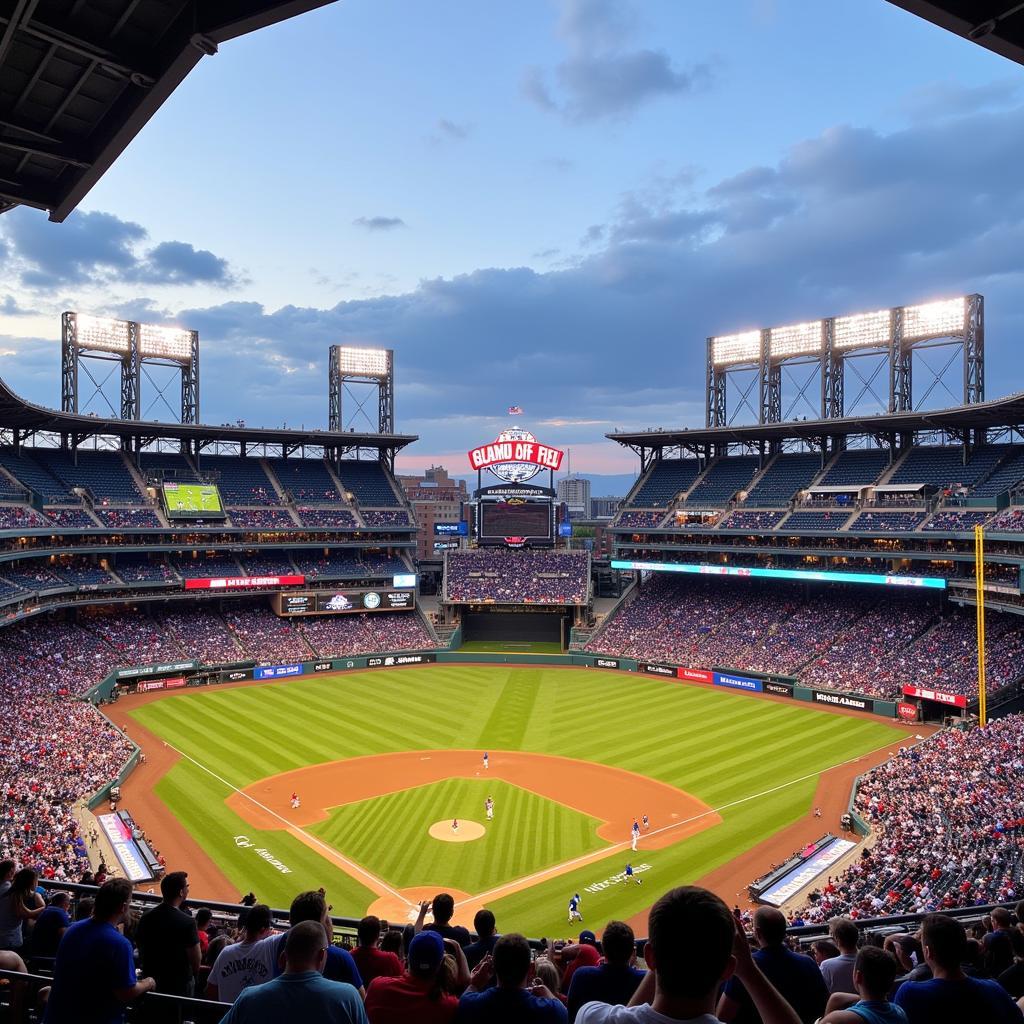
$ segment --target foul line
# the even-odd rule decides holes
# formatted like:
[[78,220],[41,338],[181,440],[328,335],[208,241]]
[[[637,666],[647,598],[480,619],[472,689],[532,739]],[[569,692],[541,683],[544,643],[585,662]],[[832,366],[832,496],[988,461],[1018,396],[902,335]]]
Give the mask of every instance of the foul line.
[[[903,743],[906,739],[887,743],[855,757],[757,793],[728,802],[716,808],[711,808],[690,817],[642,834],[652,836],[668,832],[741,804],[762,798],[841,767],[857,762],[891,746],[895,743]],[[623,840],[604,849],[585,854],[467,898],[474,901],[485,899],[510,890],[517,891],[529,883],[549,876],[556,877],[574,866],[592,860],[601,860],[618,850],[631,846],[632,840]]]
[[173,750],[181,757],[192,763],[235,793],[247,800],[267,814],[286,825],[286,830],[299,833],[309,845],[320,848],[332,857],[336,857],[355,873],[361,875],[386,892],[411,908],[416,906],[398,891],[379,878],[346,857],[333,847],[291,822],[250,795],[241,790],[186,753],[166,742],[165,746]]

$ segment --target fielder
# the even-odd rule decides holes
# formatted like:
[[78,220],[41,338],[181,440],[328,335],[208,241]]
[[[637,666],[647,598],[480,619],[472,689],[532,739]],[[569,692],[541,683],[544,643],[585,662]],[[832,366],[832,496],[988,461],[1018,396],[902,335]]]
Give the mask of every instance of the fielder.
[[483,754],[483,767],[485,770],[489,769],[489,755],[486,750]]
[[648,814],[644,814],[642,817],[642,825],[644,830],[649,830],[650,826]]
[[634,820],[631,833],[631,849],[633,852],[637,852],[640,833],[640,827],[638,822]]
[[459,822],[457,818],[454,818],[451,825],[451,831],[457,834],[459,830]]
[[569,923],[576,921],[583,922],[583,917],[579,909],[581,904],[581,898],[577,892],[569,900],[568,908],[569,914],[568,919]]
[[628,884],[631,880],[635,880],[638,885],[642,883],[642,879],[638,876],[634,875],[634,871],[631,863],[628,862],[625,867],[624,876],[625,874],[625,882]]
[[290,803],[292,809],[298,809],[300,806],[300,799],[297,793],[293,792],[291,796]]
[[494,814],[494,802],[491,796],[488,796],[485,801],[485,812],[487,820],[493,820]]

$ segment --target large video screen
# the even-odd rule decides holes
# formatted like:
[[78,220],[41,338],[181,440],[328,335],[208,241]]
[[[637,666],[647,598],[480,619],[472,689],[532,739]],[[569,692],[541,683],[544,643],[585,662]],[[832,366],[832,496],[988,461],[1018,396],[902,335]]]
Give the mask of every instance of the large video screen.
[[183,484],[165,481],[162,486],[162,493],[165,510],[169,519],[190,518],[223,518],[225,514],[223,508],[219,491],[216,485]]
[[530,501],[519,504],[500,502],[481,501],[480,506],[480,539],[499,539],[513,537],[550,540],[552,536],[552,507],[550,502],[536,502]]
[[386,588],[378,590],[345,590],[293,593],[284,592],[274,595],[273,606],[276,613],[283,616],[298,615],[330,615],[415,610],[415,590],[395,590]]
[[875,584],[888,586],[945,589],[948,584],[944,578],[936,577],[895,576],[860,572],[772,569],[768,568],[682,563],[663,563],[639,561],[611,560],[612,569],[689,573],[695,574],[796,580]]

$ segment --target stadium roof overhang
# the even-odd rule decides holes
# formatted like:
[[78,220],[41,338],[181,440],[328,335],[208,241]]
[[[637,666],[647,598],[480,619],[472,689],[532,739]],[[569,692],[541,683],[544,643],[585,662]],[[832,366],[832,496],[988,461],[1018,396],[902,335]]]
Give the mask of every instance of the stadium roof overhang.
[[0,430],[13,432],[21,440],[35,433],[59,434],[68,437],[74,446],[89,437],[115,437],[127,442],[134,438],[141,445],[160,440],[179,440],[200,448],[211,442],[237,443],[243,445],[276,445],[286,452],[297,450],[306,446],[336,450],[375,449],[381,452],[394,453],[418,439],[415,435],[390,434],[263,428],[153,422],[64,413],[27,402],[11,390],[4,381],[0,379]]
[[[64,221],[204,55],[214,55],[221,43],[331,3],[335,0],[107,0],[103,4],[50,0],[0,0],[0,214],[21,204],[49,211],[51,221]],[[180,139],[180,148],[187,148],[188,139]]]
[[777,423],[712,428],[615,432],[606,435],[609,439],[638,451],[672,448],[681,448],[697,452],[708,448],[739,444],[751,446],[802,440],[820,446],[828,439],[861,436],[892,438],[928,432],[941,432],[965,438],[972,432],[999,429],[1017,429],[1024,423],[1024,392],[1006,398],[948,409],[832,419],[789,421]]
[[942,28],[955,33],[1006,58],[1024,65],[1024,4],[1019,0],[938,0],[934,3],[927,0],[889,0],[889,2]]

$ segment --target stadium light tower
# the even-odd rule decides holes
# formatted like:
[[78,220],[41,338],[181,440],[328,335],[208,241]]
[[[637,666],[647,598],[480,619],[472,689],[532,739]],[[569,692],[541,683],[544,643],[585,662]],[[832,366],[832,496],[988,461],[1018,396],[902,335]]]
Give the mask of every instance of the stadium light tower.
[[[394,350],[334,345],[329,349],[329,431],[336,432],[355,430],[358,421],[365,421],[371,431],[386,434],[394,433]],[[377,399],[377,415],[375,423],[366,405],[375,394]]]
[[[180,423],[197,423],[199,419],[199,339],[196,331],[95,316],[68,311],[62,314],[61,410],[70,413],[88,413],[93,399],[102,396],[114,418],[137,420],[142,419],[141,394],[143,377],[153,385],[155,396],[149,407],[160,400]],[[174,408],[165,395],[170,383],[159,384],[147,371],[146,366],[168,366],[180,371],[181,391],[180,406]],[[99,380],[89,366],[97,362],[120,364],[120,409],[116,411],[102,388],[117,366]],[[83,401],[80,386],[80,375],[83,371],[94,389]]]
[[[804,406],[815,418],[834,419],[853,414],[862,398],[870,394],[880,408],[873,411],[904,412],[922,408],[939,387],[967,406],[984,400],[984,300],[980,294],[707,338],[706,395],[706,426],[727,426],[746,408],[757,423],[779,423]],[[812,368],[804,381],[796,381],[796,392],[784,413],[783,404],[784,373],[804,365]],[[922,352],[948,346],[955,350],[942,367],[937,369],[924,361]],[[954,393],[947,374],[959,355],[962,363],[962,397]],[[856,378],[860,389],[848,403],[846,389],[847,371]],[[888,372],[887,396],[878,394],[875,382],[884,367]],[[729,410],[729,382],[738,401],[734,409]],[[869,362],[866,374],[858,370],[857,361]],[[915,400],[915,364],[918,368],[918,396]],[[820,382],[820,394],[812,394],[814,383]]]

